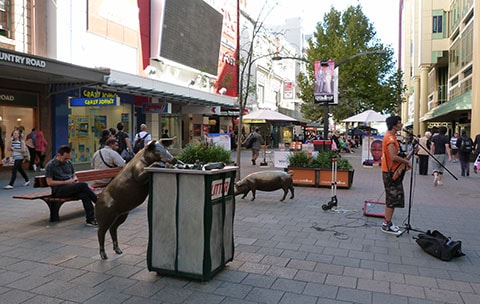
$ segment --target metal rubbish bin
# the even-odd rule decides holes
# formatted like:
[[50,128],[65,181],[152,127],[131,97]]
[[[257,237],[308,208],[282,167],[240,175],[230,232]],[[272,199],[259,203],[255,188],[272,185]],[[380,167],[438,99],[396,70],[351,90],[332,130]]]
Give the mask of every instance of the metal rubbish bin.
[[202,280],[209,280],[229,262],[233,260],[234,252],[233,227],[235,207],[234,184],[237,167],[227,167],[223,169],[210,171],[175,169],[151,168],[146,169],[150,174],[150,184],[148,204],[149,239],[147,254],[147,262],[148,270],[163,274]]

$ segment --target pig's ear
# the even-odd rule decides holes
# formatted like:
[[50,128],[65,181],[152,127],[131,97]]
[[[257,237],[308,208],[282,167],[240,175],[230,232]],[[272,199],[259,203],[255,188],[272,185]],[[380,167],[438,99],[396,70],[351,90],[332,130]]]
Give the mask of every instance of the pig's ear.
[[147,146],[147,150],[155,150],[157,140],[156,142],[156,140],[152,140],[150,141],[145,145]]

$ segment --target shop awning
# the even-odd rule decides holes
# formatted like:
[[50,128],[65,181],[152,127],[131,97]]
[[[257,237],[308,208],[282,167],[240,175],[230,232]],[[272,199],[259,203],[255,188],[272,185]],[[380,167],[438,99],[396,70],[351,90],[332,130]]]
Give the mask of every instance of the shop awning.
[[93,85],[105,82],[105,76],[109,74],[109,70],[88,68],[71,64],[48,58],[18,52],[2,48],[0,48],[0,69],[1,73],[0,78],[44,84],[66,84]]
[[467,92],[461,96],[440,105],[434,108],[421,117],[420,121],[440,122],[451,121],[454,119],[458,118],[459,114],[465,113],[466,114],[471,111],[471,92]]
[[210,105],[234,107],[236,102],[236,98],[206,92],[161,81],[154,79],[135,75],[113,70],[111,70],[106,82],[103,86],[106,89],[114,90],[120,92],[137,95],[164,98],[176,103],[195,105]]

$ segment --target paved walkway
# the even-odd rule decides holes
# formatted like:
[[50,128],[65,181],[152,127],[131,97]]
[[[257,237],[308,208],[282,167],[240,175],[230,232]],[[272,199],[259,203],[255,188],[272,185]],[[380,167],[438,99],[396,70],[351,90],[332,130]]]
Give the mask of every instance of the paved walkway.
[[[447,175],[443,186],[433,188],[433,177],[415,175],[412,180],[413,192],[411,210],[411,226],[419,230],[436,229],[463,242],[463,250],[467,256],[448,262],[443,262],[424,253],[412,238],[414,231],[399,237],[383,234],[380,229],[381,218],[363,217],[362,208],[365,200],[383,201],[384,197],[379,168],[362,168],[358,154],[341,154],[351,160],[356,169],[352,188],[337,190],[338,203],[343,212],[322,211],[321,205],[331,200],[330,188],[295,187],[295,199],[279,202],[282,192],[258,192],[254,202],[237,198],[234,230],[235,240],[235,259],[209,282],[201,282],[158,275],[146,269],[146,255],[148,235],[146,204],[134,210],[119,231],[120,244],[125,254],[117,256],[113,253],[109,236],[106,248],[110,259],[106,261],[99,260],[96,229],[84,226],[84,216],[81,203],[67,202],[60,211],[61,221],[53,224],[48,222],[48,207],[41,201],[11,200],[12,194],[37,190],[30,187],[24,188],[20,177],[14,190],[0,190],[0,303],[9,303],[272,303],[480,303],[480,237],[478,220],[480,216],[480,174],[467,177],[458,177],[458,181]],[[242,153],[242,175],[265,168],[251,166],[248,151]],[[395,212],[394,221],[399,225],[406,221],[408,211],[406,207]],[[0,172],[0,186],[8,182],[9,172]],[[452,163],[447,166],[453,173],[459,175],[460,164]],[[406,177],[407,195],[411,179],[408,173]]]

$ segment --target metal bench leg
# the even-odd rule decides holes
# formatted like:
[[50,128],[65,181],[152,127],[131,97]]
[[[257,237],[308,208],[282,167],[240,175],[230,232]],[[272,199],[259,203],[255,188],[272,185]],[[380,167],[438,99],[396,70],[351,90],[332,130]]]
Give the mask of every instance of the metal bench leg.
[[50,222],[55,222],[59,221],[59,212],[60,208],[63,203],[55,202],[51,202],[45,201],[49,208],[50,212]]

